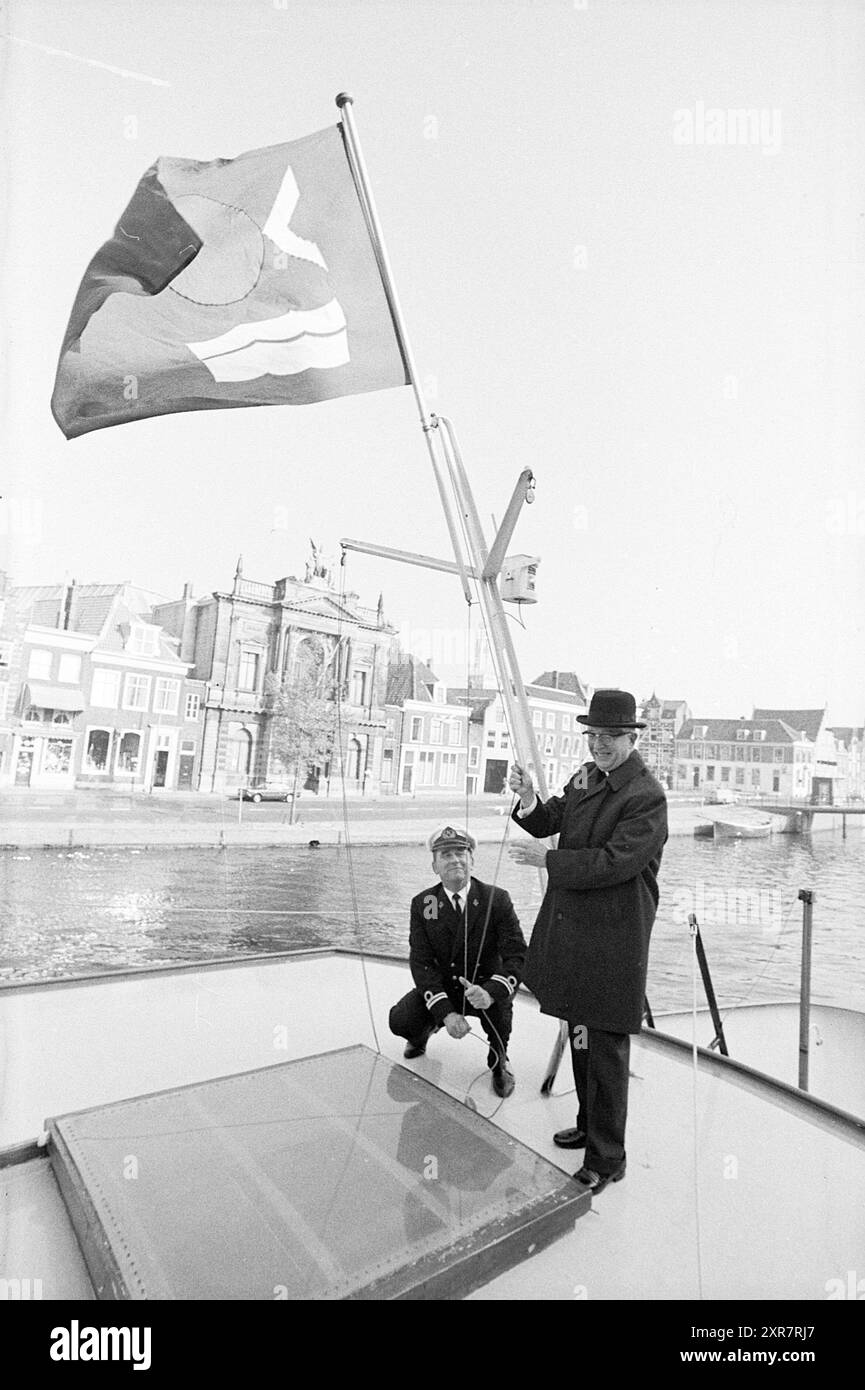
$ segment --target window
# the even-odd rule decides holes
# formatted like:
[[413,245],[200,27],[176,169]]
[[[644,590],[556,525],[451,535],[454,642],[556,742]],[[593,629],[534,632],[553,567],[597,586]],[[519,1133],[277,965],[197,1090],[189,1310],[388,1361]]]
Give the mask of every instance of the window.
[[547,730],[556,728],[556,717],[554,712],[547,712],[545,722]]
[[138,773],[140,754],[141,735],[137,732],[131,731],[123,734],[119,744],[116,767],[118,772],[128,774]]
[[445,685],[441,683],[437,683],[434,687],[433,692],[433,696],[434,702],[442,704],[447,703],[447,689]]
[[721,783],[729,783],[730,779],[730,766],[722,766],[720,770],[720,777]]
[[535,729],[543,728],[543,716],[541,711],[536,709],[532,713],[532,724]]
[[41,650],[31,650],[28,667],[28,679],[49,680],[51,673],[51,651]]
[[744,767],[737,767],[735,770],[735,782],[737,786],[744,786],[744,775],[745,771]]
[[445,786],[452,786],[456,785],[457,777],[457,768],[458,754],[451,752],[443,752],[441,756],[441,784]]
[[123,700],[123,709],[148,709],[151,680],[150,676],[128,673],[125,678]]
[[387,736],[393,737],[395,733],[395,718],[392,716],[387,716],[385,730]]
[[367,672],[364,670],[359,670],[355,669],[352,673],[351,698],[351,703],[362,706],[365,702],[366,696]]
[[180,683],[177,679],[158,677],[156,683],[153,708],[155,713],[176,714],[178,709]]
[[775,746],[772,751],[773,763],[782,763],[784,760],[784,751],[782,747]]
[[108,770],[108,761],[111,737],[111,730],[102,728],[88,730],[84,759],[84,772],[105,774]]
[[571,729],[571,715],[565,712],[562,716],[562,730],[569,733]]
[[194,755],[196,746],[195,740],[185,739],[186,740],[181,740],[180,749],[181,754],[190,754]]
[[550,788],[554,786],[556,782],[557,770],[557,765],[555,761],[549,761],[546,765],[546,778],[548,785]]
[[422,750],[419,754],[419,781],[421,785],[429,785],[433,783],[434,779],[434,765],[435,755],[432,751]]
[[555,733],[546,733],[544,741],[544,753],[549,754],[555,751]]
[[382,783],[391,783],[393,776],[393,748],[388,748],[383,751],[383,756],[381,778]]
[[710,782],[714,781],[715,767],[712,763],[706,766],[706,780]]
[[90,704],[103,708],[116,708],[118,703],[120,687],[120,672],[99,667],[95,667],[93,673],[90,697]]
[[569,736],[563,736],[561,743],[561,753],[564,758],[570,754],[570,745],[571,741]]
[[449,741],[451,745],[459,745],[462,740],[462,729],[458,720],[451,720],[449,727]]
[[479,748],[475,745],[470,749],[469,756],[469,767],[473,768],[477,768],[479,764]]
[[51,710],[51,721],[53,725],[68,725],[72,723],[72,716],[68,711],[62,710]]
[[191,692],[186,694],[184,715],[185,721],[192,721],[197,719],[199,714],[200,700],[199,693]]
[[759,789],[760,785],[760,769],[758,767],[751,769],[751,781],[752,787]]
[[748,730],[744,728],[738,728],[736,731],[736,737],[737,741],[745,741],[748,737]]
[[509,749],[509,734],[507,729],[502,729],[500,736],[500,746],[501,750],[506,751]]
[[250,692],[257,692],[258,688],[259,672],[261,657],[261,651],[248,647],[242,647],[240,653],[238,680],[238,690]]
[[49,774],[60,775],[68,773],[70,769],[72,745],[71,740],[55,738],[49,738],[46,742],[45,753],[43,758],[42,771]]
[[58,680],[61,682],[76,683],[80,680],[81,662],[81,656],[76,654],[62,653],[59,660]]
[[442,721],[438,718],[432,718],[430,726],[430,741],[434,743],[440,743],[442,740]]
[[488,732],[486,745],[489,750],[495,748],[496,738],[496,733],[494,728],[491,728]]
[[159,636],[160,630],[158,626],[137,622],[131,624],[130,635],[126,645],[126,651],[138,655],[155,656],[159,654]]
[[411,719],[411,741],[415,742],[421,740],[422,734],[422,728],[423,722],[422,717],[416,716]]

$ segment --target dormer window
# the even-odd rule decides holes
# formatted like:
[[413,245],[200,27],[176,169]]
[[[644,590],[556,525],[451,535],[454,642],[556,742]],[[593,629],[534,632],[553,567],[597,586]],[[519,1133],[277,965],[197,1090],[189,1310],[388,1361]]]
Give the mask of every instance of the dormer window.
[[130,633],[125,649],[132,654],[146,656],[155,656],[159,654],[159,640],[160,628],[155,625],[138,622],[131,623]]

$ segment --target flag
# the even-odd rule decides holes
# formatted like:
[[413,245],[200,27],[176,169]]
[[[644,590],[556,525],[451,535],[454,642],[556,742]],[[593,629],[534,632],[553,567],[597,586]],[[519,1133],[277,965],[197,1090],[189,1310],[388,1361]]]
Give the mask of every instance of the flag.
[[145,173],[114,232],[88,266],[74,304],[61,351],[51,411],[67,438],[132,420],[180,411],[257,405],[300,404],[406,384],[410,381],[385,295],[377,261],[347,159],[341,127],[335,126],[300,140],[208,162],[162,157]]

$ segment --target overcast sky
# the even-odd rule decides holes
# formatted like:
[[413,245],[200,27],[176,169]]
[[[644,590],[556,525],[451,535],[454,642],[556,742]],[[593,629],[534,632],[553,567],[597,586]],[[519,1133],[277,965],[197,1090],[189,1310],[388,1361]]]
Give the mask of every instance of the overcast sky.
[[[303,570],[310,536],[333,554],[342,535],[448,557],[448,540],[410,390],[396,390],[305,407],[203,412],[141,421],[65,442],[48,409],[59,345],[84,266],[111,232],[145,169],[160,155],[208,159],[300,137],[336,122],[335,94],[349,90],[429,407],[454,419],[483,520],[501,516],[519,471],[529,464],[537,475],[537,502],[524,512],[511,549],[539,556],[538,604],[514,613],[517,650],[527,679],[545,668],[575,669],[586,682],[688,700],[694,715],[749,715],[753,706],[829,706],[830,723],[862,723],[865,716],[865,398],[863,394],[865,6],[771,0],[605,0],[378,4],[371,0],[6,0],[2,74],[7,214],[1,251],[4,355],[2,562],[17,583],[129,580],[172,597],[190,580],[197,594],[230,584],[239,552],[248,578],[266,581]],[[464,680],[466,612],[457,580],[353,555],[347,581],[371,605],[383,590],[387,615],[448,680]],[[726,118],[737,109],[755,113],[743,126]]]

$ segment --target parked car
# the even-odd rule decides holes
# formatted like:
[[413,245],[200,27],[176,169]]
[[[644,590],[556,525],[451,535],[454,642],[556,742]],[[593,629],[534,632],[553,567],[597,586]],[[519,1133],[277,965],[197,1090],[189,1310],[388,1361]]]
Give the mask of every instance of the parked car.
[[706,804],[735,804],[738,800],[738,795],[733,789],[725,787],[718,787],[708,790],[705,799]]
[[237,797],[257,803],[264,801],[292,802],[294,795],[294,791],[278,786],[259,786],[255,787],[245,787],[238,790]]

